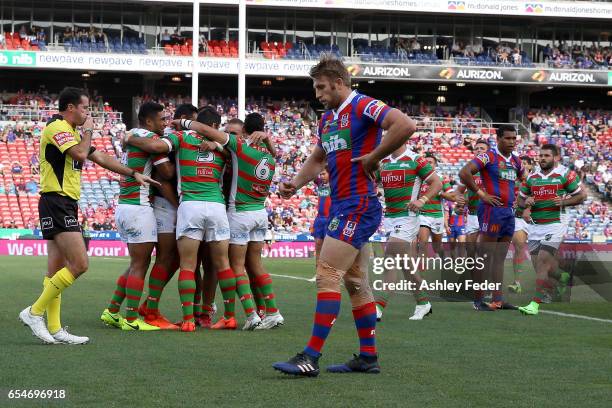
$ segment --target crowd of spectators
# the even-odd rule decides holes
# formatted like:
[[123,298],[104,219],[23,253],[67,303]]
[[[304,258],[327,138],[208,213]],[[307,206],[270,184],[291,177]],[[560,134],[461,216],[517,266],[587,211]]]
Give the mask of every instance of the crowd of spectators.
[[612,49],[609,47],[601,47],[594,44],[591,47],[575,45],[570,47],[567,43],[562,42],[555,46],[547,44],[542,52],[542,58],[550,67],[559,68],[596,69],[606,69],[612,66]]

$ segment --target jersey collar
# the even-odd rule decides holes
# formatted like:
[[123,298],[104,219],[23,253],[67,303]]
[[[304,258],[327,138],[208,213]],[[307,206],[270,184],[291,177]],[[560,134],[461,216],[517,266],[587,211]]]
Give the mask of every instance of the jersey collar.
[[557,174],[562,172],[557,170],[561,170],[560,165],[558,165],[552,169],[551,170],[548,174],[545,174],[543,173],[541,167],[536,174],[540,175],[541,177],[545,179],[549,178],[552,174]]
[[406,148],[406,149],[403,153],[396,157],[393,157],[392,154],[388,156],[389,160],[393,163],[394,163],[405,157],[409,155],[411,151],[410,148]]
[[340,111],[341,112],[347,105],[351,103],[354,98],[359,94],[356,90],[353,90],[346,100],[341,104],[337,110],[332,110],[333,116],[335,121],[338,117]]
[[509,156],[507,157],[502,154],[498,149],[496,146],[494,149],[495,152],[503,158],[506,160],[504,161],[510,161],[513,153],[511,152]]

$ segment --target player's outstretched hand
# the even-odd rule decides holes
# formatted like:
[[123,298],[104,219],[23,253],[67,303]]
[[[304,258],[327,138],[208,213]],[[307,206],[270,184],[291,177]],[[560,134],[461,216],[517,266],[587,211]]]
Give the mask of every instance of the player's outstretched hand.
[[369,179],[374,181],[376,172],[379,166],[379,162],[373,158],[372,154],[366,154],[366,155],[359,157],[351,159],[351,162],[361,162],[363,168],[366,175]]
[[292,182],[281,182],[280,185],[279,190],[282,198],[284,199],[288,199],[296,193],[297,189],[294,183]]
[[253,145],[257,145],[262,142],[264,142],[268,139],[269,135],[264,132],[260,131],[256,131],[251,134],[248,139],[250,144]]
[[141,186],[146,186],[150,184],[157,187],[161,187],[161,183],[147,176],[137,172],[134,174],[134,178]]
[[530,207],[534,205],[535,204],[535,200],[534,197],[529,197],[525,199],[525,206]]
[[558,207],[563,207],[564,205],[564,203],[565,197],[561,196],[562,197],[555,197],[553,200],[554,205]]
[[497,207],[501,206],[503,205],[500,199],[500,197],[490,195],[486,192],[483,190],[479,190],[483,192],[479,195],[482,201],[492,206]]

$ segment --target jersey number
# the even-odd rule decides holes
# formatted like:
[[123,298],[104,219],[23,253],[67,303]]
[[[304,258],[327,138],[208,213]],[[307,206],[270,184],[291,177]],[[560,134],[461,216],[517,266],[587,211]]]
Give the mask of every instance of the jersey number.
[[270,175],[270,170],[267,164],[269,158],[265,157],[260,160],[255,169],[255,177],[261,180],[268,180]]

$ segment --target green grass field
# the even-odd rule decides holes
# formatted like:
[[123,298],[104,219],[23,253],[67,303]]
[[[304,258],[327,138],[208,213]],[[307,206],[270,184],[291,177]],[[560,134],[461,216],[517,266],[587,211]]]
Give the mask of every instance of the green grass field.
[[[609,407],[612,400],[612,323],[541,314],[536,317],[525,317],[514,311],[475,313],[469,303],[434,303],[434,315],[419,323],[406,320],[413,308],[413,299],[407,296],[394,298],[377,330],[380,361],[383,371],[380,375],[334,375],[323,372],[317,379],[296,378],[283,375],[270,368],[273,362],[287,359],[302,349],[310,334],[315,296],[314,284],[301,280],[273,276],[280,309],[286,320],[285,326],[272,331],[252,332],[215,332],[203,330],[187,334],[175,332],[125,332],[104,326],[98,319],[113,290],[116,277],[126,266],[127,260],[91,258],[90,271],[63,295],[62,320],[74,333],[90,336],[93,342],[84,346],[42,346],[17,319],[18,312],[33,301],[40,291],[46,257],[0,257],[0,280],[2,357],[0,368],[0,406],[150,407],[187,406],[248,406],[353,407],[357,406],[474,407],[488,406],[511,407]],[[323,351],[321,366],[346,360],[359,349],[348,300],[344,295],[341,314]],[[581,302],[564,304],[546,305],[544,309],[612,319],[612,304]],[[6,395],[9,389],[65,389],[67,400],[50,402],[8,400]],[[314,260],[266,260],[269,273],[304,277],[312,277]],[[175,277],[162,298],[161,308],[171,320],[180,316]],[[238,314],[240,325],[245,316]]]

